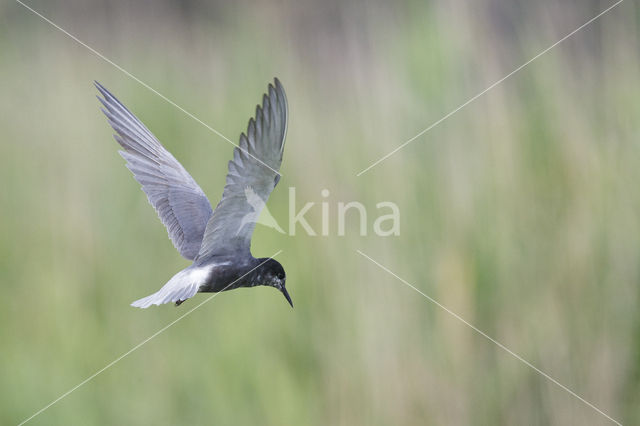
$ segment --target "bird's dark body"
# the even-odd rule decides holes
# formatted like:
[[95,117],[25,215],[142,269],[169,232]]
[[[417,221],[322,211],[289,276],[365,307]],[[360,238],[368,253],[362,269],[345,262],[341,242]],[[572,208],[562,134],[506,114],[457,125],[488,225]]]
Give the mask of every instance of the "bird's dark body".
[[204,284],[200,287],[199,292],[218,292],[235,289],[241,287],[251,287],[262,284],[261,276],[265,273],[259,265],[267,259],[239,257],[234,259],[228,258],[218,258],[212,259],[212,268]]
[[[279,287],[279,283],[285,281],[286,277],[284,269],[279,262],[270,258],[261,258],[257,259],[250,255],[248,256],[239,256],[234,258],[226,257],[214,258],[205,263],[195,267],[204,268],[211,268],[207,275],[203,284],[199,288],[198,292],[217,292],[226,291],[242,287],[252,287],[260,285],[265,285]],[[197,261],[194,265],[198,265]]]

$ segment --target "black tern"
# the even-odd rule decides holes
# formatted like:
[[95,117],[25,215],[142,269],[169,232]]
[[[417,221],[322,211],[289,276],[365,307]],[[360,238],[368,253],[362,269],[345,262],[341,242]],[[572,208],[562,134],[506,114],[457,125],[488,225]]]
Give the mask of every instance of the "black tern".
[[[97,96],[104,107],[102,110],[116,133],[114,137],[123,149],[120,153],[168,231],[171,241],[182,256],[193,261],[192,265],[174,275],[158,292],[133,302],[132,306],[141,308],[173,302],[176,306],[200,292],[218,292],[243,287],[252,287],[260,285],[276,287],[293,308],[293,304],[285,286],[286,274],[280,263],[270,258],[254,258],[250,251],[251,239],[259,211],[279,181],[288,121],[288,107],[283,87],[277,77],[263,96],[262,105],[257,105],[255,117],[249,120],[247,132],[241,134],[239,144],[234,150],[233,159],[229,161],[225,187],[220,201],[214,211],[201,188],[177,160],[137,118],[100,83],[94,82],[103,97]],[[261,203],[246,199],[247,190],[261,199]],[[256,217],[248,222],[246,217]]]

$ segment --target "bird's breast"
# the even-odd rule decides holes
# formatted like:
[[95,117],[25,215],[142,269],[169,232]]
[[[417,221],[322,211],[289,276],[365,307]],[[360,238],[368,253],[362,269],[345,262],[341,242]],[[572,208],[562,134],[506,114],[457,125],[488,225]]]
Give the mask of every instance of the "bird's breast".
[[230,261],[216,263],[209,265],[209,274],[203,286],[200,287],[200,292],[218,292],[248,286],[250,281],[245,268]]

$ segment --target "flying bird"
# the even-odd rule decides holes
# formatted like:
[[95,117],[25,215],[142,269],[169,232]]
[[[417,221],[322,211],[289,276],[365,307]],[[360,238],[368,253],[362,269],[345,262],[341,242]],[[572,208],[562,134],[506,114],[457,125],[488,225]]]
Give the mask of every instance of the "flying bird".
[[[254,258],[250,251],[251,237],[260,211],[280,179],[280,170],[288,121],[288,108],[284,89],[277,77],[263,96],[262,105],[257,105],[255,116],[249,120],[247,132],[242,134],[229,165],[222,197],[214,211],[205,194],[188,172],[143,124],[100,83],[94,82],[102,97],[97,96],[103,106],[102,110],[115,132],[114,137],[123,149],[120,153],[168,231],[170,239],[180,254],[194,263],[176,274],[156,293],[133,302],[132,306],[141,308],[168,303],[179,305],[199,292],[218,292],[243,287],[252,287],[260,285],[276,287],[293,308],[293,304],[285,286],[286,276],[283,266],[273,258]],[[252,221],[243,220],[248,216],[257,218]],[[251,188],[251,197],[246,194],[246,188]]]

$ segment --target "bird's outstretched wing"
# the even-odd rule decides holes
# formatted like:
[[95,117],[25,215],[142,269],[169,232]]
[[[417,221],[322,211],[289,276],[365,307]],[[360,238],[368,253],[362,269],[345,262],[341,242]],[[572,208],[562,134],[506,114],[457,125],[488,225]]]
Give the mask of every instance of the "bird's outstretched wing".
[[[239,147],[234,149],[234,158],[229,163],[225,186],[222,198],[208,222],[200,251],[196,259],[197,264],[203,262],[213,256],[219,256],[250,253],[250,244],[255,222],[242,225],[242,219],[249,213],[253,213],[254,209],[244,191],[248,186],[263,202],[261,209],[280,178],[279,171],[281,165],[288,120],[287,102],[284,90],[279,80],[275,79],[274,85],[269,85],[267,94],[263,96],[262,106],[257,105],[255,118],[250,119],[246,136],[244,132],[240,137]],[[260,212],[256,210],[256,219]]]
[[253,207],[254,211],[258,211],[259,212],[264,207],[265,203],[253,190],[251,187],[246,187],[244,191],[245,196],[248,203]]
[[96,86],[104,98],[97,97],[106,108],[102,109],[115,133],[114,137],[124,150],[118,151],[127,162],[127,166],[132,172],[168,230],[169,236],[174,245],[183,257],[193,260],[199,252],[207,223],[212,214],[212,208],[203,191],[177,160],[169,153],[146,127],[104,87],[96,82]]

